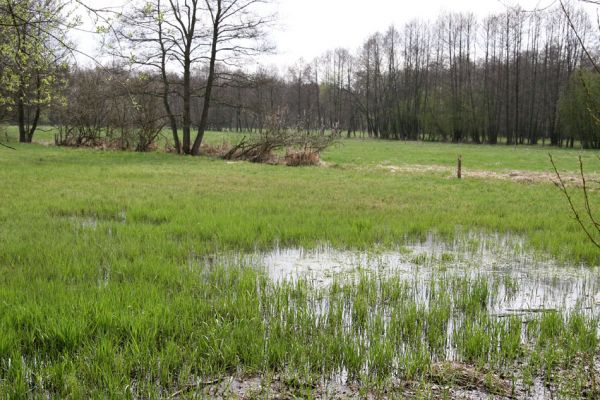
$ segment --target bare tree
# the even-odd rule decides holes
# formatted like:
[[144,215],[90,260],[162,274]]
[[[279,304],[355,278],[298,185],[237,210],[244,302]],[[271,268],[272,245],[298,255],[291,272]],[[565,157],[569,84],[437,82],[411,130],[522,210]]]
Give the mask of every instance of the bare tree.
[[[161,96],[177,153],[191,154],[192,106],[192,68],[205,58],[207,35],[198,22],[201,12],[201,0],[154,0],[152,1],[134,1],[127,5],[114,23],[106,31],[112,39],[106,49],[109,54],[126,63],[132,68],[151,72],[152,68],[159,73],[162,81],[162,89],[156,94]],[[176,114],[175,105],[181,99],[183,103],[180,114]],[[93,10],[98,14],[113,12],[105,10]],[[182,142],[179,136],[179,128],[182,132]],[[173,90],[174,86],[181,87],[181,90]]]
[[105,130],[109,125],[110,100],[114,95],[114,86],[113,81],[115,72],[108,73],[99,69],[90,70],[74,70],[68,76],[69,86],[65,93],[66,102],[56,107],[53,111],[54,117],[58,124],[58,131],[55,135],[55,144],[63,146],[96,146],[101,139]]
[[[263,16],[261,8],[270,0],[161,0],[143,1],[132,1],[119,17],[118,22],[108,31],[114,37],[108,53],[129,63],[133,68],[158,70],[162,80],[162,90],[159,94],[162,98],[177,153],[198,155],[207,128],[213,89],[219,73],[218,65],[234,65],[242,60],[268,50],[264,42],[267,27],[274,19],[273,15]],[[194,98],[199,98],[202,102],[196,137],[193,141],[191,132],[193,123],[192,112]],[[206,71],[204,79],[196,81],[199,85],[194,87],[193,70]],[[175,112],[178,99],[182,101],[181,114]],[[181,123],[182,142],[179,138],[179,123]]]
[[[150,94],[163,100],[162,115],[171,129],[176,150],[189,154],[199,154],[206,129],[234,129],[238,131],[263,131],[269,116],[284,108],[291,112],[286,121],[293,128],[308,131],[360,132],[382,139],[470,142],[474,143],[547,144],[562,146],[600,147],[593,129],[580,130],[577,115],[569,110],[588,106],[579,97],[571,95],[574,80],[583,72],[588,91],[596,91],[596,78],[588,73],[592,65],[586,58],[581,44],[592,43],[590,16],[571,5],[568,19],[559,6],[538,10],[509,9],[480,21],[467,13],[444,14],[435,22],[411,21],[401,29],[392,26],[382,34],[372,34],[356,54],[344,49],[333,49],[312,62],[295,65],[284,76],[264,69],[255,74],[244,70],[243,66],[253,56],[269,48],[264,44],[265,30],[271,19],[261,16],[266,0],[152,0],[148,2],[134,0],[108,31],[114,31],[111,52],[132,67],[133,76],[144,73],[162,83],[149,86]],[[587,49],[591,58],[597,57],[598,48]],[[579,38],[571,30],[570,25],[577,27]]]
[[207,77],[203,97],[203,105],[197,135],[192,150],[192,154],[198,155],[208,123],[208,116],[216,73],[216,64],[221,63],[227,65],[236,65],[242,60],[269,51],[270,47],[265,43],[266,33],[265,29],[275,20],[273,15],[261,15],[260,7],[268,4],[269,0],[204,0],[205,11],[204,16],[211,35]]

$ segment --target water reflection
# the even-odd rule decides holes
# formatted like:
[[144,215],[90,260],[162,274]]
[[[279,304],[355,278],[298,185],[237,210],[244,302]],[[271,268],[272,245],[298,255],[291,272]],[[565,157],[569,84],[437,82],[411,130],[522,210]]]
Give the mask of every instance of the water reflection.
[[561,264],[551,258],[538,255],[526,249],[524,240],[513,236],[503,235],[486,236],[471,234],[456,238],[451,244],[441,241],[431,235],[423,242],[407,244],[394,251],[384,250],[359,251],[339,250],[326,246],[314,249],[292,248],[276,248],[271,251],[240,255],[223,255],[216,258],[217,262],[249,265],[263,269],[276,282],[303,280],[317,287],[328,287],[335,281],[356,281],[364,273],[390,277],[400,277],[416,288],[417,300],[426,304],[428,288],[432,280],[465,279],[469,282],[484,278],[493,289],[488,300],[489,312],[500,317],[518,314],[538,313],[555,310],[570,312],[574,310],[596,314],[596,310],[600,305],[600,273],[594,268]]

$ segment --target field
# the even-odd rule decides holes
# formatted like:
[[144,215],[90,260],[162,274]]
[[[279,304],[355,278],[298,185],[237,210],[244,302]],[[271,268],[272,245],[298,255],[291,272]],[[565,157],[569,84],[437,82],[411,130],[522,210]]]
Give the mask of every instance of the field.
[[[262,254],[276,248],[330,249],[376,255],[385,252],[407,253],[406,245],[432,240],[441,243],[485,242],[498,237],[511,237],[502,254],[532,254],[534,260],[551,260],[560,268],[586,271],[585,286],[595,291],[600,253],[578,228],[558,188],[543,178],[551,169],[547,154],[550,150],[564,174],[576,176],[580,152],[592,178],[600,172],[596,153],[544,148],[403,143],[346,139],[323,155],[324,167],[300,168],[225,162],[217,159],[180,157],[159,152],[146,154],[60,148],[43,145],[15,145],[16,150],[0,149],[0,394],[4,398],[52,397],[65,398],[184,398],[238,396],[265,398],[272,392],[284,397],[312,398],[353,396],[362,397],[453,398],[459,390],[528,398],[537,385],[565,398],[598,398],[598,316],[595,302],[568,310],[546,308],[499,316],[490,311],[495,299],[521,283],[509,275],[495,280],[479,273],[476,264],[468,267],[474,273],[452,274],[457,255],[451,251],[410,258],[412,264],[434,271],[424,285],[357,265],[354,276],[330,276],[327,285],[300,276],[290,281],[275,281],[257,265],[244,261],[243,254]],[[467,179],[455,180],[453,170],[458,154],[463,156]],[[227,134],[213,132],[207,140],[218,144]],[[529,177],[525,180],[510,179],[512,170]],[[598,204],[598,192],[591,192],[593,204]]]

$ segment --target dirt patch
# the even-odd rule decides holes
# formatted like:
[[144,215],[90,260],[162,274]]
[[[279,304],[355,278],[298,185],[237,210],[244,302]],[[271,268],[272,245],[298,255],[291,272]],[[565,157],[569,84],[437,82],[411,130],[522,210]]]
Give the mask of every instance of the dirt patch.
[[230,377],[217,384],[206,387],[202,394],[210,398],[217,399],[246,399],[265,398],[278,399],[315,398],[344,399],[364,398],[375,399],[374,395],[364,391],[361,392],[359,385],[353,385],[325,383],[314,384],[301,382],[299,379],[278,377],[272,378],[264,378],[256,377],[243,379]]
[[[547,183],[558,184],[557,176],[552,172],[528,171],[519,171],[521,170],[507,171],[468,170],[463,169],[462,174],[464,179],[474,178],[475,179],[494,179],[511,181],[523,183]],[[384,165],[377,165],[376,169],[386,170],[392,173],[413,173],[417,174],[430,173],[439,173],[448,174],[451,178],[456,178],[456,170],[450,167],[435,165],[408,165],[404,166]],[[581,177],[578,173],[570,172],[561,172],[561,176],[567,185],[580,187],[582,184]],[[586,180],[596,188],[600,188],[600,174],[587,173]]]
[[[409,381],[395,378],[377,383],[366,383],[358,381],[347,382],[343,374],[325,379],[319,378],[307,379],[296,373],[226,376],[216,379],[204,380],[198,379],[164,397],[168,399],[207,398],[214,399],[288,399],[309,398],[346,400],[351,399],[416,399],[507,400],[534,400],[584,398],[597,399],[600,393],[591,381],[581,390],[572,393],[560,391],[555,382],[548,382],[536,377],[528,384],[524,384],[522,378],[504,376],[469,365],[455,362],[443,362],[430,365],[428,374],[423,380]],[[575,377],[570,375],[568,371],[558,369],[553,372],[554,379],[576,381]],[[590,380],[596,383],[597,377]],[[514,371],[519,375],[517,366]]]

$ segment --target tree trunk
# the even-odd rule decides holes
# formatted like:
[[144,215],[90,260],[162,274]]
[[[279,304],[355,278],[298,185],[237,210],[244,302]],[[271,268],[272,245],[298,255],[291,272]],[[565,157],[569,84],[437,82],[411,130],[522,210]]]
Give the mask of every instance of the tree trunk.
[[28,133],[25,124],[25,107],[22,99],[19,99],[17,103],[17,114],[19,130],[19,141],[22,143],[27,143]]
[[41,110],[40,106],[36,106],[36,109],[33,121],[32,121],[28,131],[27,134],[27,143],[31,143],[35,132],[36,131],[41,112]]
[[182,127],[183,133],[183,146],[182,150],[184,154],[191,154],[190,143],[191,145],[191,85],[190,81],[191,75],[190,66],[191,62],[188,56],[186,56],[184,69],[183,86],[183,123]]
[[208,122],[208,118],[211,96],[213,86],[215,78],[215,68],[219,35],[219,26],[221,15],[221,4],[219,0],[218,9],[214,20],[213,29],[213,33],[209,71],[205,91],[202,112],[197,135],[192,150],[192,155],[199,155],[201,146]]

